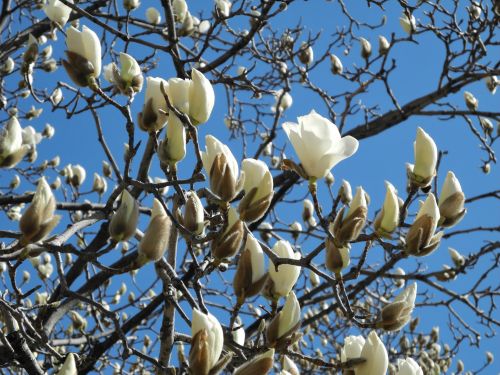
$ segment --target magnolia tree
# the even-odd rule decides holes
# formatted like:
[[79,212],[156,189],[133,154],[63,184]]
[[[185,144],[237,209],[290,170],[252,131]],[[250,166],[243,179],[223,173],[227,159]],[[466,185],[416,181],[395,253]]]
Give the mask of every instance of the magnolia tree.
[[0,327],[0,365],[6,373],[53,374],[121,373],[194,374],[341,373],[354,375],[484,373],[495,367],[490,338],[500,326],[498,310],[500,253],[498,173],[494,165],[500,118],[495,93],[500,72],[498,28],[500,9],[499,1],[362,1],[239,0],[83,1],[62,0],[34,1],[4,0],[0,15],[1,170]]

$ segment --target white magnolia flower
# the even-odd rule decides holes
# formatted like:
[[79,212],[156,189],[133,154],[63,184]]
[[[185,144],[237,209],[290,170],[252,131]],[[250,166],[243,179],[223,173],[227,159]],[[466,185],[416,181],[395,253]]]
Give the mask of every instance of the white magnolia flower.
[[361,55],[364,59],[368,59],[370,56],[372,52],[372,47],[370,42],[366,39],[362,37],[360,37],[359,42],[360,40],[361,48]]
[[210,185],[212,192],[227,202],[231,201],[239,192],[243,186],[244,180],[244,173],[239,175],[238,163],[228,146],[227,146],[211,135],[207,135],[205,139],[206,141],[206,147],[205,151],[201,153],[204,168],[209,175],[210,179]]
[[165,140],[160,144],[158,153],[161,161],[167,164],[174,165],[183,160],[186,154],[186,132],[182,122],[174,113],[170,113],[167,128]]
[[[67,29],[66,42],[68,50],[86,59],[92,66],[92,70],[89,75],[96,78],[101,74],[101,46],[99,38],[94,31],[84,25],[81,31],[71,26]],[[82,68],[80,67],[72,67],[78,71]],[[74,63],[72,60],[70,64]]]
[[464,94],[464,98],[466,105],[470,111],[476,111],[478,108],[478,104],[479,102],[477,98],[471,93],[467,91],[465,91]]
[[188,13],[188,8],[187,4],[185,0],[173,0],[172,3],[172,8],[174,13],[175,19],[175,21],[179,23],[183,23]]
[[390,303],[383,308],[381,314],[381,319],[378,324],[380,328],[391,331],[395,331],[399,330],[409,322],[411,318],[411,315],[415,306],[415,302],[417,291],[417,284],[413,283],[407,287]]
[[23,136],[24,134],[20,124],[15,116],[10,118],[5,126],[0,133],[0,167],[11,168],[15,166],[26,154],[31,149],[30,145],[23,142]]
[[245,178],[243,188],[245,192],[245,197],[240,201],[239,210],[241,219],[247,222],[253,222],[261,218],[267,211],[270,205],[273,194],[273,179],[268,167],[267,164],[259,160],[249,158],[242,161],[242,168]]
[[120,206],[112,218],[109,225],[109,233],[111,238],[116,241],[126,241],[135,234],[139,215],[139,204],[126,189],[122,191]]
[[203,233],[205,225],[204,220],[204,209],[201,201],[195,191],[190,191],[185,194],[186,196],[186,203],[184,207],[184,211],[181,220],[182,224],[195,235],[200,235]]
[[398,370],[395,375],[424,375],[423,371],[416,361],[409,357],[403,360],[398,360]]
[[244,346],[245,340],[245,332],[244,327],[241,327],[236,330],[234,330],[231,332],[234,342],[241,346]]
[[[301,268],[302,267],[288,264],[280,264],[277,271],[273,262],[270,262],[269,271],[270,277],[274,284],[273,289],[273,294],[278,297],[284,297],[292,290],[300,275]],[[289,242],[284,240],[280,240],[273,246],[272,250],[279,258],[300,259],[301,256],[299,252],[294,252]]]
[[[120,62],[121,66],[120,75],[121,79],[129,85],[132,85],[134,81],[137,77],[142,76],[142,71],[138,63],[135,58],[128,54],[120,52]],[[140,85],[142,88],[142,79]]]
[[281,347],[286,341],[300,326],[301,314],[301,307],[295,294],[292,290],[287,297],[283,308],[272,320],[267,327],[266,336],[267,343],[269,347]]
[[214,90],[209,80],[199,71],[195,69],[192,69],[191,76],[191,84],[189,90],[189,115],[195,125],[207,122],[213,109],[215,101],[215,97]]
[[163,255],[167,247],[170,234],[171,221],[161,203],[155,198],[153,201],[153,205],[149,224],[138,246],[139,255],[145,259],[151,261],[158,261]]
[[110,83],[115,83],[115,81],[114,72],[116,68],[116,64],[113,62],[106,64],[103,68],[103,75],[105,80]]
[[[63,27],[69,19],[72,9],[58,0],[49,0],[48,3],[43,6],[43,9],[48,18],[53,22],[59,24],[59,26]],[[68,2],[73,4],[73,0],[68,0]]]
[[76,375],[78,374],[76,366],[75,358],[73,353],[69,353],[67,356],[63,365],[59,370],[57,374],[58,375]]
[[300,375],[300,371],[298,367],[295,363],[295,362],[291,360],[288,356],[285,355],[283,358],[283,369],[293,375]]
[[215,3],[216,7],[222,16],[227,17],[229,17],[232,4],[231,1],[227,0],[215,0]]
[[397,227],[399,223],[399,205],[397,193],[395,188],[390,182],[386,181],[386,194],[383,207],[375,219],[374,224],[376,231],[380,233],[386,235],[390,235]]
[[345,362],[351,359],[361,357],[361,353],[364,345],[365,345],[365,340],[363,336],[356,336],[350,335],[352,336],[347,336],[344,340],[344,345],[341,349],[341,362]]
[[301,162],[306,174],[310,178],[323,178],[339,162],[353,155],[358,150],[358,141],[351,136],[341,137],[337,127],[327,119],[319,115],[313,110],[311,113],[305,116],[298,117],[298,124],[288,122],[283,124],[283,128],[291,142]]
[[439,208],[441,217],[440,224],[446,227],[452,226],[458,223],[463,217],[466,211],[464,208],[465,196],[463,192],[459,181],[456,177],[453,172],[449,171],[445,179],[439,199]]
[[160,24],[161,20],[161,15],[159,11],[154,7],[148,7],[146,11],[146,17],[147,21],[153,25],[157,25]]
[[371,331],[366,340],[362,350],[360,356],[365,359],[365,362],[355,367],[355,375],[385,375],[388,367],[388,357],[387,350],[375,331]]
[[166,125],[168,118],[167,114],[168,110],[167,103],[161,89],[162,84],[167,93],[168,87],[168,82],[158,77],[147,77],[146,82],[145,102],[143,110],[139,115],[139,125],[143,131],[157,131],[161,129]]
[[191,326],[192,342],[191,340],[190,360],[189,358],[190,367],[194,369],[199,368],[212,369],[218,361],[222,351],[224,339],[223,331],[221,326],[217,319],[210,313],[205,314],[195,308],[193,311],[193,316]]
[[414,151],[415,163],[414,165],[408,164],[408,168],[412,182],[416,183],[419,186],[425,187],[429,185],[435,175],[438,153],[436,145],[432,137],[419,127],[417,131],[416,141],[414,143]]
[[233,286],[235,294],[240,302],[247,298],[258,294],[262,289],[267,278],[267,272],[265,266],[265,258],[264,253],[258,241],[250,232],[247,236],[245,247],[238,261],[237,268],[233,282]]
[[414,16],[412,14],[409,18],[405,11],[403,12],[401,17],[399,19],[400,24],[403,29],[407,34],[411,34],[416,31],[416,20]]
[[275,105],[270,109],[274,112],[276,112],[276,108],[277,108],[279,103],[279,108],[281,112],[291,107],[293,103],[293,99],[289,92],[285,92],[283,95],[283,90],[278,90],[275,94]]

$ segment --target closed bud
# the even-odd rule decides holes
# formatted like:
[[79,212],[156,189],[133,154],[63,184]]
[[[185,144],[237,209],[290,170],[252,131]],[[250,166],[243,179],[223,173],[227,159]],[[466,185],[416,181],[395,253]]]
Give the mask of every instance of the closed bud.
[[464,265],[465,263],[465,258],[456,250],[450,247],[448,250],[450,256],[455,266],[456,267],[460,267]]
[[159,25],[161,21],[161,15],[159,11],[154,7],[148,7],[146,11],[146,18],[149,23],[153,25]]
[[403,360],[398,360],[398,369],[395,375],[424,375],[424,374],[422,369],[416,361],[409,357]]
[[162,162],[168,165],[175,166],[179,161],[183,160],[186,154],[186,132],[182,122],[174,113],[170,113],[165,139],[160,144],[158,151],[158,156]]
[[302,64],[309,65],[313,62],[314,56],[314,52],[311,46],[306,42],[302,42],[301,47],[298,54],[298,57]]
[[138,8],[140,4],[140,1],[138,0],[123,0],[123,4],[124,8],[128,11],[130,11],[134,10]]
[[363,347],[359,356],[366,361],[361,364],[356,366],[355,371],[356,375],[385,375],[388,367],[388,357],[387,350],[375,331],[371,331],[364,343]]
[[250,223],[258,220],[264,216],[270,206],[273,195],[273,178],[266,164],[260,160],[252,159],[244,159],[242,163],[242,170],[245,177],[243,188],[245,195],[240,202],[238,209],[242,220]]
[[480,120],[480,124],[485,134],[486,135],[491,136],[494,128],[493,125],[489,119],[485,117],[480,117],[479,120]]
[[[38,56],[38,42],[36,38],[31,34],[29,34],[29,37],[27,47],[25,53],[24,51],[23,60],[25,65],[27,66],[34,63],[36,60]],[[28,71],[25,72],[28,73]]]
[[371,44],[367,39],[360,37],[359,42],[360,40],[361,50],[361,57],[365,59],[368,59],[370,56],[372,52],[372,48]]
[[229,17],[232,5],[231,1],[227,0],[215,0],[215,4],[216,8],[220,15],[226,18]]
[[440,216],[439,225],[446,227],[450,227],[455,225],[462,219],[466,212],[464,206],[465,200],[465,196],[462,191],[460,183],[453,172],[449,171],[444,182],[439,200],[439,204]]
[[192,69],[191,76],[191,82],[189,88],[188,101],[189,99],[189,116],[193,124],[196,125],[207,122],[212,112],[215,101],[215,96],[213,87],[209,80],[199,71],[195,69]]
[[92,190],[96,192],[100,195],[104,194],[106,192],[107,188],[107,181],[97,173],[94,173],[94,178],[93,183]]
[[476,20],[480,18],[482,12],[481,8],[477,3],[473,2],[472,3],[467,9],[468,9],[471,20]]
[[266,343],[268,347],[280,349],[285,349],[293,342],[294,333],[300,328],[301,312],[300,305],[294,292],[292,290],[286,298],[285,304],[281,311],[271,320],[266,329]]
[[[48,3],[43,6],[43,9],[48,18],[53,22],[58,24],[60,27],[64,27],[64,26],[69,19],[70,15],[71,15],[72,9],[58,0],[49,0]],[[73,4],[73,0],[68,0],[69,3]]]
[[120,206],[111,219],[109,226],[109,233],[111,238],[116,241],[126,241],[135,234],[136,229],[139,216],[139,205],[127,190],[122,190]]
[[56,203],[55,198],[51,190],[44,177],[39,180],[35,194],[29,207],[23,214],[20,220],[20,229],[22,233],[20,240],[21,245],[25,245],[43,240],[59,222],[60,216],[54,214],[56,207]]
[[470,111],[475,112],[478,108],[478,99],[471,93],[467,91],[464,92],[464,97],[465,103],[467,107]]
[[42,61],[41,67],[44,71],[50,73],[55,71],[56,69],[57,71],[57,61],[54,59],[50,59],[43,62]]
[[58,177],[56,177],[56,178],[52,184],[49,186],[54,190],[58,190],[61,185],[61,179]]
[[374,223],[374,227],[377,233],[382,236],[390,238],[391,235],[395,230],[398,226],[399,222],[399,215],[400,211],[397,193],[393,185],[386,181],[386,194],[383,207],[375,219]]
[[304,222],[308,222],[313,216],[314,212],[314,206],[311,200],[307,199],[304,199],[303,204],[302,218]]
[[335,74],[342,74],[343,70],[343,65],[339,57],[333,54],[331,54],[330,57],[331,68],[330,68],[332,73]]
[[204,208],[200,200],[195,191],[190,191],[185,194],[186,198],[186,203],[184,207],[183,215],[179,218],[181,223],[190,231],[194,234],[199,236],[203,234],[205,226],[204,215]]
[[206,151],[202,153],[203,166],[209,175],[210,181],[210,188],[212,192],[225,202],[231,202],[241,190],[243,186],[245,177],[243,172],[239,177],[238,163],[228,147],[211,135],[206,135]]
[[494,363],[493,362],[494,360],[494,356],[492,352],[488,351],[486,353],[486,359],[488,364]]
[[424,256],[429,254],[438,247],[443,233],[434,234],[440,219],[439,207],[437,205],[434,195],[431,192],[420,209],[406,236],[406,245],[405,249],[408,254],[416,256]]
[[31,148],[31,146],[23,141],[23,131],[17,118],[15,116],[10,118],[6,125],[0,133],[0,167],[7,168],[12,168],[26,155]]
[[234,370],[233,375],[255,375],[253,374],[265,375],[269,373],[273,369],[274,357],[275,349],[270,349],[265,352],[256,356],[239,367]]
[[188,12],[187,13],[178,31],[178,35],[181,36],[189,36],[193,34],[195,30],[195,20],[193,16]]
[[76,375],[78,374],[74,355],[73,353],[69,353],[66,357],[65,361],[62,366],[59,370],[57,374],[58,375]]
[[281,112],[282,112],[286,110],[292,106],[293,102],[293,97],[289,94],[291,93],[287,92],[283,93],[283,90],[279,90],[274,94],[275,100],[275,105],[270,109],[275,113],[278,107]]
[[[272,285],[268,294],[274,299],[287,296],[293,288],[300,275],[301,267],[296,265],[286,264],[281,264],[277,267],[270,261],[269,270],[270,280],[272,281]],[[273,246],[272,250],[279,258],[292,259],[297,260],[301,258],[300,252],[294,252],[289,242],[288,241],[280,240]]]
[[438,153],[436,145],[434,141],[420,126],[417,130],[416,142],[414,142],[414,149],[415,165],[407,164],[407,170],[408,176],[412,185],[423,188],[429,186],[435,176]]
[[496,91],[498,84],[498,80],[497,76],[488,76],[490,77],[486,77],[485,80],[487,88],[490,92],[490,93],[494,95],[496,92]]
[[208,375],[218,362],[222,351],[224,339],[222,327],[216,318],[210,314],[205,314],[195,308],[193,311],[193,316],[191,326],[191,332],[192,336],[191,343],[191,348],[189,354],[189,364],[192,375]]
[[168,82],[158,77],[147,77],[146,82],[145,104],[144,104],[143,109],[138,116],[138,123],[141,130],[149,132],[157,131],[163,128],[166,124],[168,117],[168,110],[165,98],[162,89],[162,85],[165,92],[168,90]]
[[325,181],[328,186],[330,186],[334,184],[335,180],[333,174],[330,172],[329,171],[325,177]]
[[352,193],[352,191],[350,183],[346,180],[342,180],[342,183],[338,193],[338,195],[340,198],[341,202],[345,205],[350,205],[351,202],[353,198]]
[[2,73],[6,74],[10,74],[14,69],[15,68],[15,64],[14,60],[10,57],[8,57],[4,62],[1,68]]
[[414,16],[410,14],[410,16],[405,12],[404,11],[402,15],[399,19],[400,24],[403,29],[406,33],[410,35],[414,33],[416,30],[416,20]]
[[222,233],[220,233],[218,237],[212,241],[211,248],[212,255],[217,259],[221,260],[227,258],[231,258],[238,252],[241,247],[244,235],[244,227],[243,222],[239,219],[238,215],[233,207],[230,207],[227,213],[227,219],[224,225]]
[[17,188],[20,184],[21,182],[20,177],[16,174],[11,181],[9,185],[9,188],[13,190]]
[[388,40],[383,36],[379,36],[379,54],[382,55],[386,55],[390,48],[390,44]]
[[155,198],[153,204],[151,216],[149,224],[138,246],[139,255],[144,257],[150,261],[159,261],[167,248],[172,223],[161,203]]
[[309,277],[310,283],[312,287],[316,287],[319,286],[320,282],[320,278],[319,277],[314,271],[310,270]]
[[263,241],[268,242],[272,238],[272,234],[271,229],[272,231],[272,226],[271,224],[267,222],[264,222],[260,224],[258,228],[260,230],[260,234]]
[[342,270],[348,267],[350,263],[350,245],[337,246],[334,240],[330,238],[326,238],[326,243],[325,266],[332,272],[336,274],[340,274]]
[[[403,287],[405,284],[405,279],[403,278],[395,278],[394,281],[395,286],[399,288]],[[394,270],[395,275],[404,276],[405,276],[405,271],[401,268],[399,267]]]
[[240,256],[233,282],[233,286],[236,297],[237,296],[239,303],[242,303],[247,298],[257,295],[262,289],[268,277],[265,267],[265,259],[263,251],[259,243],[252,234],[248,234],[247,237],[245,247]]
[[63,100],[63,96],[62,91],[60,88],[56,88],[51,95],[50,98],[51,103],[55,106],[56,106]]
[[73,328],[82,331],[80,332],[84,332],[87,327],[88,323],[86,319],[79,314],[78,312],[74,311],[70,311],[70,313],[69,314],[72,322]]
[[338,212],[334,222],[330,225],[330,230],[333,234],[335,238],[335,241],[339,248],[351,241],[355,240],[361,232],[366,222],[368,211],[366,199],[366,195],[362,187],[358,187],[354,198],[344,218],[345,206]]
[[382,309],[380,318],[376,326],[388,331],[398,331],[410,321],[413,310],[415,306],[415,302],[417,290],[417,284],[413,283],[402,292],[389,304]]
[[299,236],[302,231],[302,226],[299,222],[295,221],[290,225],[290,228],[292,232],[292,237],[295,239],[293,240],[297,240]]
[[107,161],[102,161],[102,172],[105,177],[110,178],[112,175],[112,169],[110,165]]

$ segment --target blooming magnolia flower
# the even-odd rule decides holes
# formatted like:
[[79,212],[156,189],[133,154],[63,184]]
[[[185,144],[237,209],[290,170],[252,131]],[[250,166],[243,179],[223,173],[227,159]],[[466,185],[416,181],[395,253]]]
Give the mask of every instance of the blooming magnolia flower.
[[444,182],[439,199],[440,220],[439,224],[445,227],[450,227],[457,224],[462,219],[466,212],[464,206],[465,200],[465,196],[462,190],[460,183],[453,172],[449,171]]
[[30,205],[23,214],[20,220],[19,225],[22,235],[20,239],[20,244],[24,246],[28,244],[40,241],[47,237],[54,227],[59,223],[60,217],[59,215],[54,215],[56,207],[56,200],[49,186],[44,177],[42,177],[38,182],[37,188]]
[[386,37],[383,36],[379,36],[378,41],[379,39],[379,54],[381,55],[386,55],[390,48],[390,44]]
[[364,344],[360,356],[365,359],[365,362],[355,367],[355,375],[385,375],[388,367],[388,357],[387,350],[375,331],[371,331]]
[[136,93],[142,91],[143,79],[142,70],[137,62],[131,55],[121,52],[120,53],[120,62],[121,68],[119,72],[115,65],[112,66],[113,76],[113,81],[122,94],[132,96]]
[[215,0],[215,4],[217,9],[222,16],[225,17],[229,17],[232,4],[231,1],[227,0]]
[[0,167],[7,168],[11,168],[21,161],[21,160],[28,152],[32,147],[28,144],[23,144],[23,130],[19,122],[15,116],[12,116],[0,133]]
[[96,33],[86,26],[82,26],[82,32],[70,25],[67,31],[66,38],[66,42],[68,50],[66,52],[68,60],[63,60],[63,65],[71,79],[78,85],[83,87],[89,85],[89,79],[99,77],[101,70],[101,46],[100,41]]
[[191,347],[189,355],[189,364],[191,369],[196,369],[196,373],[203,374],[209,374],[210,370],[216,365],[222,352],[224,337],[222,327],[216,318],[211,313],[205,314],[195,308],[193,314],[191,325],[191,335],[192,333]]
[[57,374],[58,375],[77,375],[77,371],[75,359],[73,353],[69,353],[66,357],[65,361],[62,366],[59,370]]
[[146,11],[146,17],[147,21],[153,25],[157,25],[160,24],[161,20],[161,15],[159,11],[154,7],[148,7]]
[[206,151],[201,153],[204,168],[209,175],[210,181],[210,187],[211,191],[224,201],[229,202],[241,191],[244,183],[244,172],[239,177],[239,170],[237,161],[229,148],[213,136],[207,134],[206,139]]
[[395,331],[399,330],[403,327],[410,321],[412,312],[415,306],[415,302],[417,290],[417,284],[413,283],[404,290],[389,304],[382,309],[380,321],[377,324],[378,327],[390,331]]
[[436,145],[434,141],[420,126],[417,130],[416,140],[414,143],[414,147],[415,165],[407,164],[408,174],[412,183],[420,187],[425,187],[429,186],[435,174],[438,154]]
[[227,221],[225,224],[225,230],[217,238],[212,241],[211,248],[212,255],[219,260],[232,257],[238,252],[241,247],[244,235],[244,226],[238,215],[233,207],[230,207],[227,214]]
[[323,178],[339,162],[353,155],[358,150],[358,141],[351,136],[341,137],[337,127],[327,119],[319,115],[313,110],[311,113],[305,116],[298,117],[298,124],[288,122],[283,124],[283,128],[291,142],[302,164],[306,177],[314,179]]
[[271,203],[271,200],[273,196],[273,179],[268,167],[267,164],[259,160],[249,158],[242,161],[242,170],[245,176],[243,188],[245,195],[239,205],[240,218],[247,222],[254,222],[261,218],[267,211]]
[[431,193],[429,193],[428,197],[420,209],[413,224],[411,226],[406,237],[406,251],[411,255],[420,256],[424,256],[429,254],[438,247],[443,233],[441,232],[434,234],[435,231],[440,218],[439,208],[436,202],[435,196]]
[[145,104],[144,105],[143,110],[139,115],[138,123],[140,128],[145,131],[157,131],[163,128],[166,124],[168,117],[167,118],[168,109],[165,98],[161,89],[162,84],[166,92],[168,89],[168,82],[158,77],[147,77],[146,82]]
[[[72,9],[58,0],[49,0],[48,3],[43,6],[43,9],[48,18],[53,22],[57,23],[59,26],[63,27],[68,20],[71,14]],[[68,2],[73,4],[73,0],[68,0]]]
[[264,375],[268,374],[273,368],[275,349],[270,349],[265,352],[256,356],[239,367],[233,372],[233,375],[251,375],[255,374]]
[[170,113],[165,139],[160,144],[158,152],[158,156],[163,163],[174,166],[184,158],[186,154],[186,132],[182,122],[174,113]]
[[296,330],[300,327],[301,313],[300,305],[294,292],[292,290],[287,297],[283,308],[271,321],[267,327],[266,332],[266,336],[267,346],[273,348],[278,348],[287,347],[291,342],[291,337]]
[[[277,269],[271,261],[269,268],[269,274],[273,284],[271,294],[275,298],[283,297],[288,295],[297,281],[302,267],[288,264],[280,264]],[[280,240],[274,245],[272,250],[279,258],[300,259],[301,256],[299,252],[294,252],[289,242],[284,240]]]
[[190,191],[185,194],[186,198],[186,203],[184,207],[184,215],[178,215],[180,222],[189,230],[196,235],[201,235],[204,231],[205,224],[204,219],[204,209],[200,199],[195,191]]
[[139,215],[139,206],[137,202],[126,189],[121,192],[121,202],[119,207],[111,219],[109,226],[109,233],[111,238],[116,241],[126,241],[135,234]]
[[344,345],[341,349],[341,362],[346,362],[351,359],[361,357],[361,353],[364,345],[365,345],[365,340],[363,336],[354,336],[350,335],[352,336],[347,336],[344,340]]
[[259,243],[252,234],[248,234],[247,237],[245,247],[240,256],[233,282],[233,287],[239,302],[243,302],[245,298],[257,295],[262,289],[267,279],[267,273],[265,267],[265,257],[262,249]]
[[407,34],[411,34],[416,31],[416,20],[414,16],[412,15],[411,14],[409,18],[405,11],[402,15],[399,19],[400,24],[403,29]]
[[331,70],[333,74],[342,74],[343,70],[343,65],[339,57],[333,54],[331,54],[330,57],[331,66]]
[[403,360],[398,360],[398,370],[395,375],[424,375],[423,371],[416,361],[409,357]]
[[172,223],[160,202],[155,197],[153,204],[150,221],[145,233],[138,246],[139,255],[150,261],[158,261],[163,255],[166,249],[170,234],[170,230]]
[[383,236],[390,237],[390,235],[397,227],[399,223],[399,205],[397,193],[395,188],[390,182],[386,181],[386,194],[383,207],[377,216],[374,222],[374,226],[376,231]]

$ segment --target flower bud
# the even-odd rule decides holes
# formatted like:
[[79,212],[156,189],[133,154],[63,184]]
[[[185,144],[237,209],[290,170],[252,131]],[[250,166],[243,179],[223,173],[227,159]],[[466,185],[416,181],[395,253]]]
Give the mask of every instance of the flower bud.
[[27,210],[23,213],[19,224],[22,235],[20,239],[20,244],[24,246],[28,244],[37,242],[46,238],[55,226],[59,223],[60,217],[59,215],[54,215],[56,207],[56,200],[51,190],[44,177],[42,177],[38,182],[37,188],[30,205]]
[[318,287],[320,283],[320,279],[319,277],[314,271],[310,270],[309,277],[310,283],[313,288]]
[[339,274],[343,270],[349,266],[350,262],[350,244],[339,246],[335,245],[335,241],[330,238],[327,238],[325,247],[326,249],[325,261],[325,265],[332,273]]
[[127,240],[135,234],[139,215],[139,204],[125,188],[122,193],[120,206],[111,219],[109,226],[109,234],[112,239],[118,242]]
[[253,358],[234,370],[233,375],[255,375],[253,374],[265,375],[269,373],[273,368],[274,361],[274,357],[275,349],[270,349],[265,352],[261,354],[257,355]]
[[15,68],[15,64],[14,60],[10,57],[8,57],[4,62],[1,68],[2,73],[6,74],[6,75],[11,73],[14,69]]
[[313,216],[314,212],[314,206],[311,200],[307,199],[304,199],[303,204],[302,218],[304,222],[308,222]]
[[198,236],[203,234],[205,226],[204,215],[204,208],[200,200],[195,191],[190,191],[185,194],[186,198],[186,203],[184,207],[184,213],[181,217],[179,214],[179,220],[183,226],[194,234]]
[[67,49],[66,53],[68,60],[63,60],[62,62],[68,74],[75,84],[83,87],[88,86],[92,78],[96,78],[100,75],[101,69],[101,46],[99,38],[93,30],[84,25],[81,32],[72,26],[68,28],[66,39]]
[[330,230],[333,234],[335,238],[335,242],[339,248],[351,241],[355,240],[358,237],[365,225],[368,211],[366,199],[366,195],[362,187],[358,187],[354,198],[344,218],[345,205],[338,213],[334,221],[330,226]]
[[153,202],[153,206],[149,224],[138,246],[138,251],[140,256],[144,256],[147,260],[156,262],[161,259],[167,247],[172,223],[161,203],[155,198]]
[[450,227],[455,225],[462,219],[466,212],[464,207],[465,199],[464,193],[462,191],[461,186],[458,180],[455,176],[453,172],[449,171],[444,182],[439,200],[440,220],[439,225],[446,227]]
[[161,15],[159,11],[154,7],[148,7],[146,11],[146,18],[149,23],[153,25],[159,25],[161,21]]
[[366,361],[355,367],[355,371],[356,375],[385,375],[388,367],[388,357],[387,350],[375,331],[371,331],[366,340],[359,356]]
[[185,0],[173,0],[172,3],[172,7],[174,15],[175,22],[182,23],[183,23],[188,13],[188,8],[187,4]]
[[0,134],[0,167],[11,168],[15,166],[28,152],[31,148],[31,146],[23,141],[23,130],[21,127],[19,122],[16,117],[11,117]]
[[485,135],[490,136],[492,135],[493,131],[494,128],[492,123],[488,118],[484,117],[479,117],[480,123],[481,126],[485,134]]
[[472,3],[469,7],[466,8],[468,9],[471,20],[476,20],[480,18],[482,12],[481,8],[477,3],[473,2]]
[[186,131],[182,122],[174,113],[170,113],[165,138],[159,145],[158,154],[161,161],[167,165],[174,166],[184,158],[186,154]]
[[110,178],[112,175],[112,169],[110,165],[107,161],[102,161],[102,172],[105,177]]
[[350,205],[351,202],[353,198],[352,193],[352,191],[350,183],[346,180],[342,180],[342,183],[338,193],[338,195],[340,198],[341,202],[345,205]]
[[298,221],[294,221],[290,226],[290,228],[292,232],[292,237],[295,239],[293,240],[297,240],[299,236],[302,231],[302,226]]
[[386,55],[390,48],[390,44],[388,40],[383,36],[379,36],[379,54],[382,55]]
[[[60,27],[64,27],[64,26],[69,19],[70,15],[71,15],[72,9],[58,0],[49,0],[48,3],[43,6],[43,9],[48,18],[53,22],[58,24]],[[67,1],[73,4],[73,0],[69,0]]]
[[486,77],[485,80],[487,88],[490,92],[490,93],[494,95],[496,92],[496,91],[498,84],[498,80],[497,76],[488,76],[490,77]]
[[300,50],[299,49],[298,57],[302,64],[309,65],[313,62],[314,56],[314,52],[311,46],[306,42],[302,42]]
[[[243,326],[241,326],[241,327],[231,332],[234,342],[241,346],[244,346],[245,340],[245,331]],[[237,324],[239,325],[242,323],[241,322],[238,317],[237,322]]]
[[58,375],[77,375],[77,369],[75,360],[74,355],[73,353],[69,353],[66,357],[65,361],[62,366],[59,370],[57,374]]
[[271,229],[272,231],[272,226],[271,224],[267,222],[264,222],[260,224],[258,228],[260,231],[261,239],[267,243],[272,238],[272,234]]
[[189,113],[189,99],[190,89],[192,81],[188,79],[182,79],[177,77],[175,78],[169,78],[168,83],[167,91],[170,104],[181,112],[187,114]]
[[416,140],[414,143],[414,151],[415,165],[407,164],[407,173],[412,184],[422,188],[429,186],[436,172],[436,167],[438,154],[436,145],[434,141],[420,126],[417,130]]
[[[295,285],[300,275],[301,267],[299,266],[288,264],[281,264],[277,267],[270,261],[269,270],[270,278],[272,282],[272,286],[269,294],[275,299],[287,296]],[[288,241],[280,240],[273,246],[272,251],[280,258],[293,259],[297,260],[301,258],[300,252],[294,252],[289,242]]]
[[214,90],[209,80],[199,71],[195,69],[192,69],[191,76],[192,81],[189,90],[189,115],[193,124],[196,125],[207,122],[212,112],[215,101],[215,97]]
[[215,0],[216,9],[217,9],[220,15],[226,18],[229,17],[232,5],[231,1],[227,0]]
[[[395,278],[394,281],[395,286],[399,288],[403,287],[405,284],[405,279],[403,278]],[[405,271],[401,268],[399,267],[395,269],[394,274],[396,275],[403,276],[405,275]]]
[[414,283],[409,286],[396,297],[393,302],[387,305],[382,309],[380,319],[377,323],[377,327],[381,328],[388,331],[398,331],[410,321],[412,312],[415,306],[415,302],[417,290],[417,284]]
[[201,153],[203,165],[210,178],[210,188],[212,192],[225,202],[231,202],[241,190],[244,183],[244,173],[239,176],[238,164],[232,153],[228,147],[211,135],[206,135],[206,151]]
[[359,42],[360,40],[361,48],[361,57],[365,59],[368,59],[370,56],[372,52],[372,48],[371,44],[367,39],[360,37]]
[[246,299],[244,298],[252,297],[260,293],[268,277],[265,267],[265,256],[259,243],[252,234],[248,234],[245,247],[240,256],[233,282],[234,291],[240,303]]
[[98,174],[96,173],[94,173],[94,178],[93,183],[92,190],[96,192],[100,195],[102,195],[106,192],[107,188],[107,183],[105,179]]
[[123,4],[124,8],[128,11],[130,11],[134,10],[138,8],[140,4],[140,1],[138,0],[123,0]]
[[266,331],[266,342],[268,347],[281,349],[282,348],[287,348],[292,342],[292,335],[300,328],[301,312],[300,305],[294,292],[292,290],[287,297],[283,308],[271,321],[268,325]]
[[137,62],[131,55],[121,52],[120,53],[120,63],[121,67],[120,72],[114,63],[111,68],[113,76],[113,82],[122,94],[132,97],[136,93],[140,92],[142,90],[143,80],[142,70]]
[[465,263],[465,258],[456,250],[450,247],[449,246],[448,251],[453,262],[455,266],[456,267],[460,267],[464,265]]
[[161,88],[162,84],[166,93],[168,89],[168,82],[158,77],[147,77],[146,84],[145,103],[143,109],[138,116],[138,123],[141,130],[149,132],[157,131],[163,128],[166,124],[168,118],[166,114],[168,110],[165,98]]
[[58,177],[56,177],[56,178],[52,184],[50,185],[51,189],[55,190],[59,189],[59,188],[61,185],[61,179]]
[[330,55],[331,68],[331,72],[334,74],[342,74],[343,70],[343,65],[339,57],[333,54]]
[[283,93],[283,90],[279,90],[274,94],[275,100],[275,104],[271,109],[274,113],[278,107],[281,112],[282,112],[286,110],[292,106],[293,102],[293,97],[289,94],[291,93],[287,92]]
[[242,170],[245,177],[243,188],[245,194],[239,205],[239,211],[241,220],[251,223],[258,220],[264,216],[270,206],[273,195],[273,178],[266,164],[260,160],[250,159],[244,159],[242,162]]
[[416,361],[409,357],[403,360],[398,360],[398,369],[396,373],[396,375],[424,375],[423,371]]
[[69,182],[75,187],[77,188],[81,186],[84,181],[86,177],[86,172],[84,168],[80,165],[69,165],[70,169],[70,178]]
[[467,107],[470,111],[475,112],[478,108],[478,99],[471,93],[467,91],[464,92],[464,97],[465,103]]
[[20,184],[21,181],[19,176],[16,174],[11,181],[9,185],[9,188],[13,190],[17,188]]
[[244,235],[244,227],[243,222],[239,219],[238,215],[233,207],[230,207],[227,213],[227,221],[224,226],[223,231],[217,238],[212,241],[211,248],[212,255],[217,259],[221,260],[227,258],[231,258],[238,252],[241,247]]
[[208,375],[210,371],[217,363],[222,352],[224,339],[222,327],[216,318],[211,314],[205,314],[195,308],[193,311],[193,316],[191,326],[191,332],[192,336],[191,343],[191,347],[189,355],[189,365],[193,374]]
[[399,215],[400,211],[397,193],[393,185],[386,181],[386,194],[383,207],[375,219],[374,223],[374,227],[377,233],[382,236],[390,238],[391,233],[393,233],[398,226],[399,222]]
[[399,19],[400,24],[403,29],[406,33],[410,35],[416,31],[416,20],[414,16],[412,15],[411,14],[409,18],[405,11],[402,15]]
[[406,236],[406,246],[405,250],[408,254],[416,256],[424,256],[429,254],[436,249],[439,245],[443,232],[441,232],[434,234],[435,231],[440,218],[439,208],[437,205],[434,195],[431,192],[420,209]]

